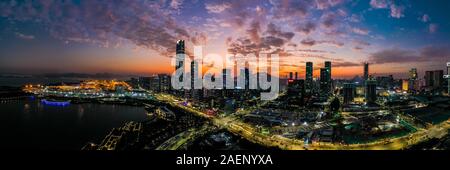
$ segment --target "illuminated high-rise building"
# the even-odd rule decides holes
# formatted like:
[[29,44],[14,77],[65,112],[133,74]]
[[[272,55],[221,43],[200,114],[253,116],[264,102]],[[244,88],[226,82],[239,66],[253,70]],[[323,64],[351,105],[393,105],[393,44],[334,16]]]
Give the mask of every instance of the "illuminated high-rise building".
[[326,95],[330,93],[330,85],[328,79],[328,69],[326,68],[321,68],[320,71],[320,90],[321,94],[322,94]]
[[199,79],[200,77],[195,78],[195,76],[201,76],[199,75],[198,74],[199,70],[199,66],[197,61],[192,61],[191,64],[191,74],[190,72],[191,78],[191,95],[192,99],[197,100],[201,99],[202,97],[202,89],[196,89],[195,87],[195,83],[196,79]]
[[412,68],[409,72],[409,88],[408,86],[409,90],[410,90],[414,91],[418,89],[418,75],[417,70],[416,68]]
[[171,90],[171,82],[170,75],[166,74],[158,74],[158,90],[161,92],[167,92]]
[[[176,44],[176,54],[179,55],[185,54],[185,44],[184,40],[178,40]],[[184,64],[182,60],[176,60],[175,69],[176,70],[182,67],[184,67]],[[179,78],[179,82],[182,82],[183,80],[184,70],[183,72]]]
[[331,81],[331,71],[332,73],[331,66],[331,61],[325,61],[325,67],[327,70],[328,81],[332,82]]
[[329,61],[325,61],[325,68],[321,68],[320,71],[320,87],[321,93],[326,95],[330,93],[332,89],[331,72],[331,62]]
[[304,97],[305,90],[304,89],[304,80],[300,80],[299,79],[295,80],[292,80],[288,81],[288,88],[287,93],[290,98],[289,103],[295,105],[303,105],[304,103],[303,99]]
[[408,91],[409,89],[409,81],[405,79],[403,80],[402,81],[402,90],[404,91]]
[[417,80],[418,76],[417,69],[416,68],[412,68],[409,72],[409,79],[412,80]]
[[178,40],[176,44],[176,54],[185,54],[185,41],[183,40]]
[[325,67],[327,70],[327,79],[330,90],[331,92],[332,88],[332,72],[331,65],[331,61],[325,61]]

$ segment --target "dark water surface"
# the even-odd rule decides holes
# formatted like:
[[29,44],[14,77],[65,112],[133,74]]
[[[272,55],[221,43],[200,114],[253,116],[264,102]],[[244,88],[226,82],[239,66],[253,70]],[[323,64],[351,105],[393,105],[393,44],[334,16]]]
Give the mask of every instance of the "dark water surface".
[[119,105],[95,104],[71,104],[68,106],[52,106],[43,104],[36,100],[26,99],[28,100],[8,101],[0,102],[0,149],[22,149],[79,150],[89,141],[95,142],[99,142],[112,128],[117,127],[128,121],[144,121],[146,118],[146,113],[143,107]]

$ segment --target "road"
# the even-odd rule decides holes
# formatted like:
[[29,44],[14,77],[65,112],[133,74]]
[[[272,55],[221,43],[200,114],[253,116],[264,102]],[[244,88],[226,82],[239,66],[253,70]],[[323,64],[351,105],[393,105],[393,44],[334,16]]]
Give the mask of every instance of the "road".
[[440,138],[444,136],[450,128],[450,123],[445,122],[435,125],[433,125],[426,129],[421,129],[414,133],[404,136],[386,139],[364,144],[343,144],[339,143],[317,142],[305,145],[305,143],[301,140],[287,138],[277,135],[264,135],[258,132],[250,125],[245,123],[238,119],[235,114],[225,117],[211,116],[187,106],[180,105],[175,97],[167,94],[155,94],[156,98],[161,101],[167,102],[172,105],[208,119],[215,125],[222,128],[225,128],[229,131],[250,141],[264,146],[273,147],[290,150],[368,150],[395,150],[404,149],[411,145],[416,144],[431,138]]

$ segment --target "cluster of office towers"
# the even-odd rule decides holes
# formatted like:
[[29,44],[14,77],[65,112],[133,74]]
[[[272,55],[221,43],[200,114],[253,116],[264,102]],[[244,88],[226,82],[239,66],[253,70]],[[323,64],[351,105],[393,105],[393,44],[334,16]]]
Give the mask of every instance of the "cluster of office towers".
[[[332,70],[331,61],[325,61],[323,68],[320,68],[319,88],[315,87],[313,76],[313,62],[306,62],[306,72],[304,81],[298,78],[298,72],[295,72],[295,78],[293,72],[289,72],[288,87],[288,91],[299,93],[299,97],[303,98],[304,94],[309,95],[319,92],[319,95],[323,97],[327,97],[335,93],[334,92],[332,77]],[[364,65],[364,69],[363,82],[359,82],[359,85],[364,85],[364,96],[367,104],[374,103],[377,99],[376,89],[378,81],[369,75],[369,63],[365,62]],[[434,87],[442,84],[444,77],[450,82],[449,75],[444,76],[442,70],[438,71],[425,71],[425,87]],[[356,83],[343,83],[343,104],[350,104],[354,99],[356,95]],[[409,71],[410,76],[408,83],[408,89],[415,89],[418,79],[417,69],[414,68]],[[178,40],[176,47],[176,54],[185,54],[185,44],[184,40]],[[244,89],[248,89],[248,78],[250,73],[247,67],[245,70],[245,85]],[[193,61],[191,64],[191,77],[194,77],[194,71],[197,67]],[[193,88],[186,92],[195,98],[197,94]],[[224,68],[223,72],[224,88],[225,86],[225,79],[227,74],[230,74],[228,70]],[[177,63],[174,69],[177,69],[184,65],[182,63]],[[447,63],[447,74],[450,74],[450,63]],[[192,87],[194,86],[194,82],[192,78]],[[450,84],[448,90],[450,95]],[[181,75],[180,81],[184,78]]]
[[[376,91],[377,81],[370,76],[369,73],[369,63],[364,63],[364,68],[363,83],[365,87],[364,90],[365,90],[364,95],[365,93],[365,100],[367,104],[371,104],[375,103],[377,99],[377,95]],[[346,104],[350,104],[354,100],[356,93],[356,84],[354,83],[344,83],[343,86],[343,103]]]
[[[332,93],[333,85],[332,87],[331,68],[331,62],[329,61],[325,61],[325,66],[324,68],[320,68],[320,77],[319,86],[320,94],[326,96]],[[313,71],[314,71],[313,66],[313,62],[306,62],[306,71],[304,83],[304,90],[306,94],[311,94],[315,92],[317,90],[314,88]],[[299,73],[295,72],[295,77],[293,76],[293,72],[290,72],[289,75],[288,82],[288,86],[292,84],[297,84],[303,81],[298,79],[298,74]]]

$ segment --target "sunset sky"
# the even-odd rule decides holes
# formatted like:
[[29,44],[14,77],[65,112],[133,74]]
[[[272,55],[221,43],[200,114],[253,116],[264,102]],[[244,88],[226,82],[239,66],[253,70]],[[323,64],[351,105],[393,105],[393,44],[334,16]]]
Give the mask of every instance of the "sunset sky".
[[[370,70],[371,74],[392,74],[404,77],[409,69],[416,67],[421,77],[426,70],[444,69],[446,61],[450,61],[450,1],[444,0],[395,0],[312,0],[308,1],[292,0],[241,0],[231,1],[203,0],[168,0],[146,1],[137,0],[117,1],[92,0],[54,1],[50,0],[24,1],[9,1],[5,0],[0,2],[0,73],[16,73],[33,74],[55,72],[61,73],[68,72],[89,73],[106,72],[128,74],[170,73],[174,70],[170,63],[170,57],[175,56],[175,42],[179,39],[186,39],[188,51],[192,51],[194,45],[204,46],[203,54],[214,53],[224,56],[228,53],[253,53],[264,52],[281,54],[281,76],[285,75],[290,71],[297,71],[304,78],[306,60],[314,62],[315,69],[322,67],[325,60],[333,61],[333,78],[350,78],[363,73],[363,62],[371,63]],[[315,76],[319,76],[316,69]]]

